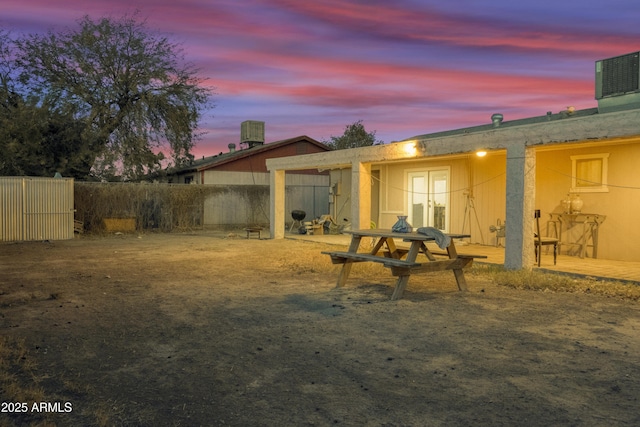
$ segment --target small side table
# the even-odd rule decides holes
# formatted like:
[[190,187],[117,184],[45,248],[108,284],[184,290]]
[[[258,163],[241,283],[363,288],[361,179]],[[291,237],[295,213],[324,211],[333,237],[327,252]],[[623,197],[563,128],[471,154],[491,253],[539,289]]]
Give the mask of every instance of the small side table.
[[249,239],[252,233],[257,234],[259,241],[261,237],[261,231],[264,229],[261,227],[246,227],[245,230],[247,234],[247,239]]
[[[604,215],[589,213],[550,213],[551,218],[550,222],[558,221],[560,225],[557,236],[560,241],[558,247],[559,252],[562,245],[573,246],[577,246],[579,250],[579,257],[583,258],[587,255],[586,252],[588,246],[592,247],[592,258],[597,258],[598,250],[598,241],[599,227],[607,217]],[[574,226],[582,226],[579,230],[579,237],[573,241],[568,240],[569,231]],[[564,228],[566,240],[562,238]],[[588,243],[591,239],[591,244]]]

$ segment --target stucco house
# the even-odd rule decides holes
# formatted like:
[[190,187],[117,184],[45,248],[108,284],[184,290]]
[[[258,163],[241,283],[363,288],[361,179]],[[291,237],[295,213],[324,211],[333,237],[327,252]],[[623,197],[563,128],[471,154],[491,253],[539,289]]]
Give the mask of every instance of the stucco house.
[[[330,151],[329,147],[305,135],[267,143],[264,140],[264,122],[246,121],[241,124],[240,149],[236,149],[236,144],[229,144],[229,151],[195,160],[188,165],[175,171],[168,176],[169,183],[206,185],[221,190],[205,200],[204,211],[204,225],[213,226],[223,226],[268,223],[269,173],[265,165],[268,159],[281,158],[314,153],[322,153]],[[297,209],[306,211],[310,219],[327,213],[329,201],[329,174],[325,171],[321,172],[314,168],[292,171],[286,175],[286,188],[289,210]]]
[[[504,267],[515,269],[532,266],[534,256],[534,210],[540,209],[543,217],[543,233],[555,235],[562,231],[562,254],[621,260],[640,261],[640,231],[636,217],[640,207],[640,175],[636,170],[640,157],[640,98],[638,53],[596,62],[596,90],[597,108],[576,111],[570,107],[562,111],[520,120],[506,121],[501,114],[494,114],[484,125],[416,136],[391,144],[266,161],[271,174],[271,237],[284,237],[284,172],[299,169],[317,168],[331,170],[332,206],[341,208],[340,215],[349,218],[354,228],[368,228],[372,220],[381,228],[390,228],[399,215],[408,215],[413,226],[430,225],[448,232],[471,234],[471,242],[496,245],[495,225],[506,224]],[[580,198],[583,204],[578,215],[565,203],[569,195],[573,198]],[[619,76],[635,74],[635,79],[625,80]]]

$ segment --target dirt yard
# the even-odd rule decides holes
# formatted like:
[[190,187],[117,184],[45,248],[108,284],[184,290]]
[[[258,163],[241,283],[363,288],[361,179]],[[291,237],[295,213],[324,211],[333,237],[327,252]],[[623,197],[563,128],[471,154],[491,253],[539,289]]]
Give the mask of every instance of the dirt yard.
[[467,274],[470,292],[457,292],[452,273],[412,277],[402,300],[389,302],[394,280],[383,267],[356,265],[346,288],[334,288],[338,270],[321,251],[329,246],[301,241],[228,238],[222,233],[187,234],[84,237],[71,241],[0,244],[0,392],[2,399],[0,425],[219,426],[520,426],[640,426],[640,303],[596,295],[514,290],[492,284],[487,275]]

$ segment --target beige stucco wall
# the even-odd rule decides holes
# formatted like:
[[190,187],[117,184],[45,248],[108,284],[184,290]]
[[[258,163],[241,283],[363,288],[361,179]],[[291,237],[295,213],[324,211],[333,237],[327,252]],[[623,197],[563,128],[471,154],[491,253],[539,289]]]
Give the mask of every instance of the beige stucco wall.
[[[503,223],[505,218],[505,153],[492,153],[481,159],[473,155],[434,159],[424,159],[399,163],[380,164],[372,166],[372,220],[380,228],[390,228],[397,220],[397,215],[407,215],[408,195],[408,185],[407,176],[409,172],[431,169],[446,168],[450,169],[449,232],[456,233],[464,232],[472,235],[471,242],[495,245],[495,235],[489,232],[490,225],[496,225],[498,218]],[[332,200],[332,215],[340,222],[344,218],[351,219],[350,189],[351,185],[351,169],[339,169],[331,171],[331,184],[340,183],[340,193]],[[473,197],[467,210],[467,196]]]
[[490,245],[505,244],[504,239],[497,241],[496,233],[490,232],[490,225],[497,226],[498,221],[504,225],[506,218],[506,155],[504,151],[490,152],[484,157],[471,156],[469,160],[472,179],[472,202],[474,209],[470,209],[471,213],[471,220],[467,219],[471,224],[472,242]]
[[404,162],[400,164],[394,164],[380,165],[380,210],[378,222],[381,228],[390,228],[397,220],[397,215],[408,215],[408,173],[430,169],[446,168],[450,170],[449,182],[450,196],[450,202],[449,232],[457,232],[461,231],[465,199],[463,193],[468,187],[468,175],[465,159],[446,160],[442,159],[436,159],[429,161]]
[[351,205],[350,201],[351,197],[351,168],[334,169],[330,171],[330,184],[332,187],[330,192],[329,203],[330,204],[329,213],[338,224],[342,224],[344,219],[351,220]]

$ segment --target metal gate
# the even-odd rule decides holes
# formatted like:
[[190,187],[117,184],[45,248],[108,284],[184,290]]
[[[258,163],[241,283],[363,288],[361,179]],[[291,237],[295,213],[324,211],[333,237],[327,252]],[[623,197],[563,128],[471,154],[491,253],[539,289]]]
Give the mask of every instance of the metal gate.
[[4,177],[0,177],[0,241],[20,241],[59,240],[72,239],[74,235],[74,179],[68,178]]

